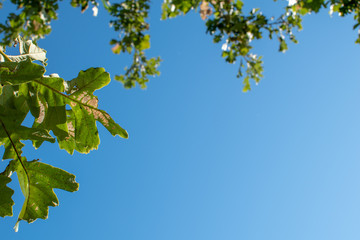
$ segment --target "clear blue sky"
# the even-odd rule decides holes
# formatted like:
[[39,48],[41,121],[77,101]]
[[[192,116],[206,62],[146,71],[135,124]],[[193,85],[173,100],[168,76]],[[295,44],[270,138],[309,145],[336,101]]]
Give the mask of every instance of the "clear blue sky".
[[[38,150],[26,147],[24,152],[29,160],[37,158],[75,174],[81,188],[76,194],[57,190],[60,206],[51,209],[48,220],[38,220],[31,224],[21,222],[19,232],[14,234],[13,228],[23,200],[16,178],[10,185],[17,190],[13,198],[16,203],[13,218],[0,219],[1,239],[62,239],[191,240],[290,240],[356,240],[360,239],[360,47],[354,44],[357,32],[352,30],[353,18],[328,17],[327,12],[304,17],[304,31],[297,34],[300,44],[291,46],[285,54],[277,52],[278,42],[265,40],[257,42],[253,52],[264,56],[265,78],[248,93],[242,93],[242,81],[235,77],[238,65],[226,64],[221,57],[221,44],[215,45],[205,31],[204,23],[197,13],[167,21],[160,21],[160,1],[154,1],[150,16],[151,30],[151,46],[148,56],[162,56],[161,76],[150,81],[147,90],[136,89],[126,90],[116,81],[98,92],[101,108],[109,112],[131,135],[128,140],[113,137],[100,125],[100,149],[87,155],[75,154],[71,156],[54,144],[46,144]],[[60,6],[59,19],[53,23],[53,33],[38,44],[48,51],[48,73],[57,73],[66,80],[74,78],[79,71],[92,67],[103,67],[113,76],[121,72],[131,58],[112,54],[108,42],[117,35],[109,28],[107,15],[102,8],[95,19],[90,9],[84,14],[65,3]],[[262,5],[266,13],[278,12],[287,2],[268,3],[259,0],[246,2],[248,9]],[[0,18],[4,19],[10,2],[6,1]],[[6,163],[0,164],[2,170]]]

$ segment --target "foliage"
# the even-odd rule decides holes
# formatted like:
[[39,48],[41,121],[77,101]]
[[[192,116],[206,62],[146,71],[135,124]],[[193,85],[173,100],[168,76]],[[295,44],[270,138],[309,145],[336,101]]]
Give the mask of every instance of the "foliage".
[[[222,56],[226,62],[233,63],[239,61],[239,69],[237,77],[244,77],[244,91],[250,90],[250,78],[258,83],[263,76],[263,62],[261,56],[252,53],[253,45],[253,40],[257,40],[267,36],[271,39],[276,38],[279,42],[279,51],[283,52],[287,50],[289,41],[297,43],[294,31],[302,29],[302,17],[313,12],[317,13],[322,9],[330,8],[330,14],[337,13],[342,17],[352,15],[355,21],[353,29],[359,29],[360,23],[360,3],[356,0],[288,0],[289,4],[285,6],[284,13],[277,17],[264,15],[259,9],[255,8],[248,13],[244,12],[244,0],[212,0],[208,1],[194,0],[164,0],[162,7],[162,14],[161,19],[171,18],[194,10],[199,12],[201,18],[206,21],[207,33],[213,36],[214,43],[222,43]],[[126,52],[133,55],[133,60],[130,67],[125,67],[125,73],[116,75],[115,79],[123,83],[126,88],[132,88],[138,83],[140,87],[145,88],[150,76],[160,75],[157,69],[161,61],[160,57],[148,58],[144,51],[150,47],[150,36],[147,32],[150,28],[147,20],[150,8],[150,0],[125,0],[118,3],[112,3],[102,0],[103,7],[113,19],[109,23],[119,34],[119,39],[112,39],[110,43],[115,54]],[[0,24],[0,32],[4,35],[2,41],[5,45],[9,45],[21,33],[23,37],[35,40],[43,37],[51,32],[51,21],[57,19],[56,11],[59,7],[57,0],[11,0],[21,11],[17,13],[11,13],[4,24]],[[83,13],[91,4],[97,12],[99,4],[96,0],[71,0],[72,7],[80,7]],[[360,44],[360,31],[356,42]]]
[[[94,95],[94,91],[107,85],[110,81],[110,75],[101,68],[92,68],[80,72],[77,77],[69,81],[65,81],[56,74],[45,76],[46,52],[29,41],[24,41],[20,38],[16,38],[21,54],[17,56],[10,56],[1,51],[3,60],[0,64],[0,92],[0,144],[6,148],[2,159],[12,159],[6,169],[0,176],[0,187],[1,191],[0,206],[0,216],[12,216],[12,208],[13,202],[11,198],[13,191],[5,185],[11,181],[11,174],[16,171],[22,191],[25,196],[25,201],[17,221],[24,220],[30,223],[39,218],[47,219],[48,211],[48,206],[55,206],[59,203],[52,188],[58,188],[72,192],[78,190],[78,185],[75,181],[75,176],[62,170],[37,161],[28,161],[22,156],[23,140],[31,140],[35,148],[39,148],[44,141],[54,143],[56,138],[60,148],[72,154],[75,150],[81,153],[87,153],[91,150],[96,149],[100,143],[96,121],[100,122],[113,136],[119,135],[124,138],[128,137],[127,132],[116,123],[105,111],[98,109],[98,98]],[[25,117],[30,113],[34,118],[31,128],[22,125]],[[41,65],[34,63],[34,60],[40,61]],[[51,130],[54,136],[50,135]]]
[[[261,80],[263,71],[263,64],[261,57],[251,52],[253,40],[262,39],[265,34],[271,39],[276,38],[279,42],[279,51],[284,52],[288,49],[287,41],[298,43],[293,31],[302,29],[302,17],[313,12],[317,13],[322,8],[330,7],[331,13],[338,12],[340,16],[353,14],[356,22],[354,29],[359,28],[360,22],[360,5],[359,1],[343,0],[333,0],[329,1],[321,0],[309,0],[289,1],[289,5],[285,7],[284,13],[277,17],[270,17],[263,15],[259,8],[254,8],[248,13],[243,13],[244,1],[236,0],[201,1],[189,0],[182,1],[180,0],[165,0],[162,7],[163,10],[162,19],[175,17],[181,14],[186,14],[192,9],[200,8],[200,15],[203,20],[206,20],[207,33],[213,36],[213,42],[218,43],[223,42],[222,49],[222,56],[226,62],[233,63],[240,58],[240,66],[237,77],[243,77],[244,73],[246,74],[243,80],[244,86],[243,91],[247,91],[251,89],[249,80],[252,79],[257,83]],[[360,43],[360,31],[358,37],[355,43]]]
[[[45,141],[53,143],[58,142],[60,148],[72,154],[75,150],[85,154],[99,146],[99,138],[96,122],[100,122],[112,135],[127,138],[127,132],[123,129],[104,111],[97,108],[98,100],[93,92],[107,85],[110,81],[109,75],[103,68],[92,68],[80,72],[77,77],[69,81],[65,81],[56,74],[45,76],[46,58],[46,51],[36,46],[36,40],[44,37],[51,32],[51,21],[57,20],[58,0],[10,0],[18,8],[17,12],[10,14],[5,22],[0,24],[0,30],[2,37],[0,52],[0,144],[5,146],[3,160],[10,159],[6,168],[0,175],[0,217],[12,216],[13,192],[7,185],[11,180],[12,173],[16,171],[25,200],[16,225],[16,230],[21,219],[31,223],[38,218],[46,218],[48,214],[48,206],[57,206],[58,200],[52,189],[58,188],[68,191],[75,191],[79,188],[74,175],[36,160],[28,161],[22,156],[23,140],[30,140],[36,149]],[[239,62],[238,77],[243,77],[244,91],[251,90],[250,79],[258,83],[263,76],[263,58],[253,53],[253,42],[266,36],[279,42],[279,52],[287,51],[289,42],[297,43],[294,32],[302,29],[302,19],[305,15],[318,12],[322,9],[329,9],[330,15],[336,13],[341,17],[350,15],[355,19],[354,29],[360,29],[360,2],[356,0],[289,0],[280,16],[266,16],[256,7],[249,12],[244,11],[244,0],[165,0],[162,5],[162,20],[197,11],[206,25],[206,32],[213,37],[213,42],[221,44],[221,56],[229,63]],[[115,54],[126,53],[133,55],[133,61],[123,74],[116,75],[115,79],[123,83],[127,89],[138,85],[145,88],[150,76],[160,75],[157,69],[161,60],[159,57],[148,58],[144,52],[150,48],[149,22],[147,22],[150,9],[150,0],[124,0],[118,3],[112,3],[102,0],[102,5],[112,18],[110,25],[119,35],[119,39],[111,39],[112,50]],[[80,8],[83,13],[91,4],[95,15],[100,5],[96,0],[71,0],[71,6]],[[5,46],[19,45],[19,55],[12,56],[5,54]],[[29,114],[33,115],[32,127],[23,126],[25,117]],[[360,44],[360,30],[356,42]]]

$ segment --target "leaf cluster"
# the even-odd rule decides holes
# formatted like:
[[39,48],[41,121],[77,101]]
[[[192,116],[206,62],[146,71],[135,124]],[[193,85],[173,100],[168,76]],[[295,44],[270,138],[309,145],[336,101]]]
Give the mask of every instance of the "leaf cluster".
[[[0,70],[0,145],[4,145],[5,151],[2,160],[10,159],[6,170],[0,174],[0,216],[12,216],[12,208],[13,202],[11,198],[13,191],[6,186],[11,180],[12,173],[16,171],[25,201],[17,221],[24,220],[30,223],[39,218],[47,219],[48,211],[48,206],[55,206],[59,203],[52,188],[59,188],[68,191],[75,191],[79,188],[74,175],[38,161],[27,161],[22,152],[24,145],[23,140],[30,140],[35,148],[39,148],[45,141],[53,143],[58,142],[60,148],[71,154],[76,150],[81,153],[86,153],[97,148],[100,142],[96,122],[100,122],[113,136],[128,137],[127,132],[122,128],[104,111],[98,108],[98,98],[94,95],[95,91],[109,84],[111,76],[102,68],[91,68],[85,71],[81,71],[76,78],[68,81],[61,78],[56,74],[45,75],[46,52],[30,41],[23,41],[19,36],[16,41],[19,46],[20,55],[14,56],[7,55],[4,51],[0,50],[1,57]],[[24,120],[29,113],[33,117],[32,127],[23,126]],[[35,63],[37,60],[40,64]]]
[[141,0],[137,1],[127,0],[121,3],[117,3],[106,5],[105,6],[111,16],[115,18],[109,23],[115,30],[120,32],[121,38],[120,40],[112,39],[110,44],[113,45],[112,51],[116,54],[123,52],[133,53],[133,63],[129,68],[125,67],[125,74],[121,75],[116,75],[114,79],[123,83],[125,88],[132,88],[138,83],[143,88],[145,88],[148,81],[148,76],[160,75],[160,73],[157,69],[161,61],[160,57],[148,59],[143,51],[150,48],[150,35],[144,33],[149,30],[149,24],[145,21],[147,20],[150,7],[150,0]]
[[[237,77],[244,77],[244,91],[250,90],[249,79],[253,79],[257,84],[263,76],[263,63],[260,56],[252,53],[253,45],[253,40],[262,39],[264,34],[271,39],[276,38],[279,42],[279,52],[285,52],[288,48],[288,41],[298,43],[293,32],[302,29],[302,18],[307,14],[319,12],[323,8],[330,8],[330,14],[336,12],[341,16],[352,15],[356,22],[353,28],[357,29],[360,25],[360,3],[356,0],[298,0],[292,5],[286,6],[282,15],[276,17],[263,15],[259,8],[246,13],[243,12],[244,0],[163,0],[161,20],[175,17],[181,14],[185,15],[192,10],[198,10],[202,19],[206,21],[207,33],[213,36],[214,43],[222,43],[222,57],[229,63],[234,63],[239,60],[240,65]],[[125,68],[123,74],[116,75],[115,79],[123,83],[126,88],[132,88],[137,84],[144,89],[150,77],[161,74],[157,69],[161,61],[160,57],[148,58],[145,53],[146,49],[150,48],[150,36],[147,32],[150,27],[147,21],[150,8],[150,0],[126,0],[116,3],[102,0],[102,5],[112,18],[110,24],[119,35],[119,39],[111,39],[112,51],[116,54],[125,52],[133,55],[133,60],[130,66]],[[50,33],[51,29],[51,21],[57,19],[58,4],[57,0],[46,1],[42,0],[10,0],[21,10],[19,14],[11,13],[5,23],[0,25],[0,32],[4,34],[3,43],[9,45],[14,38],[21,34],[26,38],[39,39]],[[74,7],[80,7],[83,13],[91,3],[96,9],[100,4],[95,0],[72,0],[70,4]],[[356,42],[360,44],[360,31]]]
[[[317,13],[322,8],[326,8],[330,7],[331,11],[338,12],[340,16],[353,14],[356,22],[354,29],[359,28],[359,1],[347,0],[299,0],[293,5],[285,6],[284,13],[277,17],[271,16],[265,16],[259,8],[254,8],[248,13],[243,13],[244,1],[240,0],[214,0],[204,1],[188,0],[184,1],[172,0],[165,0],[162,6],[163,11],[162,15],[162,19],[175,17],[181,14],[187,14],[191,9],[199,10],[201,18],[206,21],[207,33],[213,36],[213,43],[222,43],[222,57],[229,63],[234,63],[240,59],[240,65],[237,77],[243,77],[244,86],[242,91],[247,91],[251,89],[249,81],[252,78],[257,84],[263,76],[263,62],[261,57],[256,54],[252,53],[253,45],[253,41],[262,39],[265,34],[270,39],[276,38],[279,43],[279,52],[285,52],[288,48],[288,41],[298,43],[293,32],[302,30],[302,17],[313,12]],[[360,43],[360,36],[355,43]]]
[[[150,0],[127,0],[119,3],[102,2],[105,9],[113,19],[109,22],[115,31],[119,33],[120,39],[113,39],[109,42],[113,46],[112,51],[116,54],[123,52],[133,54],[133,62],[130,66],[125,68],[125,73],[116,75],[115,79],[121,81],[127,89],[133,87],[138,83],[143,88],[145,88],[150,76],[158,75],[161,73],[157,70],[161,61],[160,57],[151,58],[147,58],[144,51],[150,47],[150,36],[144,32],[149,31],[149,25],[146,21],[148,16]],[[6,21],[0,24],[0,33],[3,33],[2,45],[10,46],[15,38],[19,35],[26,39],[30,39],[34,41],[43,38],[51,32],[51,21],[58,19],[57,12],[59,5],[57,0],[11,0],[12,3],[16,5],[20,12],[9,14]],[[97,10],[99,3],[94,0],[71,0],[71,6],[76,7],[80,7],[82,12],[86,11],[91,3]]]

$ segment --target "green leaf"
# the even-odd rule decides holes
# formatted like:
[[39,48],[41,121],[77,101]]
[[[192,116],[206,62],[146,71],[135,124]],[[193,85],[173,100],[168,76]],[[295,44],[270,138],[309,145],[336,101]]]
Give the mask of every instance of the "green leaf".
[[241,91],[246,92],[250,90],[251,90],[249,79],[249,78],[250,77],[246,76],[243,81],[243,86],[244,84],[243,88],[244,89]]
[[[24,145],[20,140],[44,141],[48,141],[54,143],[55,139],[46,131],[42,129],[34,128],[29,128],[22,126],[15,128],[7,127],[4,125],[0,127],[0,145],[4,145],[5,149],[4,156],[3,154],[3,159],[16,159],[18,154],[22,155],[22,149]],[[6,125],[6,120],[5,123]]]
[[236,4],[237,9],[241,10],[243,6],[243,2],[239,0],[237,0],[235,4]]
[[78,97],[81,95],[89,95],[93,94],[95,90],[101,89],[103,87],[109,84],[111,80],[109,74],[110,73],[105,72],[105,69],[101,68],[91,68],[85,71],[80,71],[79,76],[74,79],[66,83],[68,84],[66,91],[71,96]]
[[21,150],[24,145],[20,140],[33,140],[55,142],[55,139],[49,135],[49,134],[46,130],[34,127],[33,128],[29,128],[21,125],[27,114],[29,110],[29,108],[26,101],[25,96],[21,95],[17,96],[14,92],[15,92],[15,87],[9,85],[4,87],[4,90],[0,96],[0,145],[5,145],[5,151],[2,159],[17,159],[17,153],[21,155],[22,151]]
[[145,50],[150,48],[150,35],[145,35],[143,39],[141,41],[139,49],[141,50]]
[[[57,77],[43,77],[37,80],[36,80],[29,84],[28,93],[25,94],[28,96],[29,105],[33,105],[33,109],[32,113],[35,118],[34,122],[33,127],[39,128],[48,131],[52,130],[54,134],[58,139],[58,141],[63,139],[68,136],[68,131],[66,121],[66,94],[63,93],[65,81],[61,78]],[[33,145],[37,148],[41,145],[43,141],[33,141]]]
[[[44,77],[34,81],[30,84],[28,96],[38,96],[40,111],[34,110],[35,113],[39,113],[35,120],[34,127],[46,130],[52,130],[58,141],[60,148],[64,149],[72,154],[74,150],[85,153],[97,148],[100,142],[96,121],[101,122],[113,136],[119,135],[119,137],[128,138],[127,132],[116,123],[105,111],[98,109],[98,101],[97,96],[93,95],[94,91],[107,85],[110,81],[110,75],[102,68],[92,68],[80,72],[77,78],[67,82],[60,78],[56,77]],[[39,147],[43,141],[33,141],[35,147]],[[66,105],[72,108],[66,111]]]
[[57,197],[53,190],[55,188],[65,190],[71,192],[78,191],[79,185],[75,180],[75,176],[65,171],[47,164],[42,163],[37,160],[28,162],[23,156],[20,163],[20,161],[14,162],[20,185],[22,191],[25,197],[24,203],[18,218],[18,221],[16,227],[17,229],[19,221],[24,220],[30,223],[39,218],[46,219],[48,216],[48,207],[50,206],[54,207],[60,204]]
[[15,62],[4,62],[0,63],[0,83],[4,85],[14,85],[29,82],[42,77],[45,72],[45,68],[41,66],[30,61],[24,61],[19,63]]
[[285,52],[288,48],[288,47],[284,39],[280,37],[279,38],[280,43],[279,50],[281,52]]
[[68,136],[66,136],[63,140],[59,140],[59,146],[61,149],[65,149],[67,151],[71,154],[73,154],[73,152],[76,148],[75,135],[75,118],[74,114],[72,110],[67,110],[66,113],[67,118],[67,122]]
[[[97,108],[98,104],[98,100],[96,96],[93,95],[94,91],[103,87],[107,85],[110,81],[110,75],[102,68],[92,68],[80,72],[77,78],[76,78],[71,81],[73,86],[70,91],[71,93],[67,101],[68,104],[73,107],[79,107],[80,109],[76,108],[75,113],[75,119],[79,119],[76,116],[79,113],[76,110],[83,112],[83,118],[94,118],[94,120],[98,121],[114,136],[118,135],[124,138],[128,138],[128,133],[122,128],[104,111]],[[72,100],[76,98],[76,101]],[[83,128],[84,126],[80,126]]]
[[114,136],[118,135],[124,138],[128,138],[128,133],[122,128],[111,118],[109,114],[104,111],[97,108],[98,104],[98,100],[96,96],[93,95],[94,91],[107,85],[110,81],[110,75],[102,68],[92,68],[85,71],[81,71],[77,77],[69,82],[67,92],[70,94],[66,101],[71,106],[72,110],[67,112],[68,120],[67,119],[68,129],[72,129],[73,132],[65,139],[59,142],[61,147],[71,153],[73,152],[72,146],[76,145],[75,150],[86,153],[93,149],[96,149],[100,142],[96,122],[98,121]]
[[6,172],[4,172],[0,174],[0,214],[1,217],[9,216],[11,216],[13,215],[12,211],[12,207],[14,204],[13,200],[11,198],[14,192],[13,190],[6,186],[10,181],[11,183],[11,178],[4,173]]

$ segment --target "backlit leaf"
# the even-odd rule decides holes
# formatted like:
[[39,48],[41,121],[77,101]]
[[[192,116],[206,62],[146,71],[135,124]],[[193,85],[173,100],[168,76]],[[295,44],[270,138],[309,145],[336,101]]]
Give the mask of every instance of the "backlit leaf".
[[20,163],[20,161],[14,162],[18,177],[21,189],[25,197],[25,200],[17,221],[24,220],[30,223],[39,218],[46,219],[48,216],[48,206],[56,207],[59,203],[57,197],[53,190],[54,189],[62,189],[71,192],[78,191],[79,185],[75,180],[75,176],[65,171],[47,164],[42,163],[37,160],[28,162],[23,156]]

